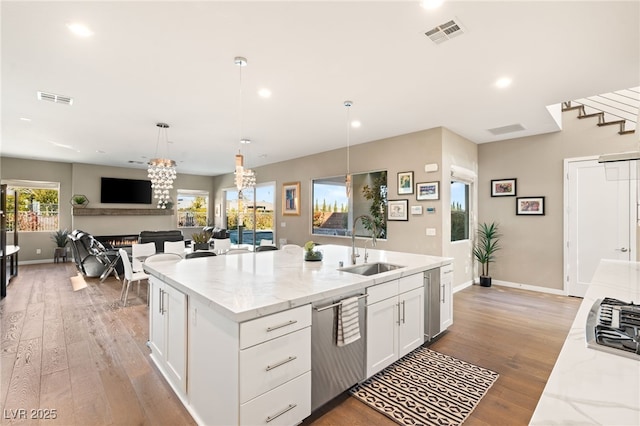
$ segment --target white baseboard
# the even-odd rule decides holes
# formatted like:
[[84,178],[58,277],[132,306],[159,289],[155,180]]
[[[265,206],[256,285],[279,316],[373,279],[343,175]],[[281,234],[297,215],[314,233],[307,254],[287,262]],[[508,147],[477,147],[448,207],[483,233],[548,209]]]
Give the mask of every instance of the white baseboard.
[[451,292],[456,293],[460,291],[473,285],[473,280],[471,280],[464,283],[458,285],[453,288]]
[[493,279],[491,284],[495,285],[522,289],[526,290],[539,292],[546,293],[563,296],[567,296],[564,290],[554,289],[531,285],[511,282]]

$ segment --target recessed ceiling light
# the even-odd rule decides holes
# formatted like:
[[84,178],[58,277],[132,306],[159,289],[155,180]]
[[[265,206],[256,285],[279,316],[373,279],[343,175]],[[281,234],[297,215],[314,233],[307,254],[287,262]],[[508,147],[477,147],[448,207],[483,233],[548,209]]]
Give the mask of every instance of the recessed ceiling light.
[[423,8],[428,10],[435,9],[439,7],[443,4],[444,0],[422,0],[420,3]]
[[79,23],[69,23],[71,24],[67,24],[67,28],[74,34],[80,37],[89,37],[93,35],[94,34],[86,25]]
[[351,122],[351,127],[353,128],[357,128],[361,127],[361,122],[357,120],[355,120]]
[[23,121],[29,122],[32,121],[30,118],[24,117],[20,117],[20,120]]
[[240,142],[242,144],[250,144],[251,142],[251,140],[249,139],[241,139]]
[[102,150],[96,150],[96,153],[103,154],[107,153],[106,152]]
[[511,78],[505,77],[501,77],[503,78],[498,79],[495,84],[498,88],[505,88],[511,85],[512,81]]
[[263,97],[264,98],[269,98],[271,95],[272,94],[270,90],[266,88],[263,88],[258,91],[259,96]]

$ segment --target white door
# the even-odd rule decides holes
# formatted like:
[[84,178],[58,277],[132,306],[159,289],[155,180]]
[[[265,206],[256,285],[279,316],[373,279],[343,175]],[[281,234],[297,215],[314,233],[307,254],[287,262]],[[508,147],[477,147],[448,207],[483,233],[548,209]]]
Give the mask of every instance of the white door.
[[[566,226],[565,237],[565,262],[567,285],[566,290],[568,295],[583,297],[597,267],[601,259],[635,260],[636,236],[635,228],[636,216],[636,181],[627,179],[607,180],[605,165],[593,160],[567,161],[565,209]],[[607,167],[614,167],[620,176],[629,176],[629,170],[634,174],[635,162],[608,163]]]
[[421,287],[399,295],[400,311],[400,321],[398,338],[399,350],[399,357],[404,356],[424,343],[424,288]]
[[167,373],[175,385],[184,392],[186,392],[186,362],[187,326],[187,302],[185,294],[167,285],[165,288],[165,316],[166,338],[165,358],[168,369]]
[[367,306],[367,351],[366,353],[367,377],[371,376],[398,359],[398,323],[399,319],[398,308],[398,297],[395,296]]

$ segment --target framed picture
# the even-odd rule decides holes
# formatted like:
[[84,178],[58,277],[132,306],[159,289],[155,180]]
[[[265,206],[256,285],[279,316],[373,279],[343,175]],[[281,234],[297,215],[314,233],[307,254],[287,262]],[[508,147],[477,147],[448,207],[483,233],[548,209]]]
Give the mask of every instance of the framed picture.
[[439,181],[434,182],[418,183],[416,185],[416,198],[418,201],[429,200],[439,200]]
[[413,171],[403,172],[398,173],[398,191],[397,189],[398,195],[413,194]]
[[293,182],[291,183],[284,183],[282,186],[282,209],[283,215],[300,215],[300,182]]
[[491,180],[491,197],[510,196],[516,196],[516,181],[515,177],[510,179]]
[[401,200],[388,200],[387,208],[388,214],[387,220],[392,221],[408,221],[408,199],[403,199]]
[[545,203],[545,199],[544,195],[539,197],[516,197],[516,215],[544,215]]
[[423,212],[423,207],[420,205],[414,205],[416,206],[411,206],[410,210],[412,215],[421,215]]

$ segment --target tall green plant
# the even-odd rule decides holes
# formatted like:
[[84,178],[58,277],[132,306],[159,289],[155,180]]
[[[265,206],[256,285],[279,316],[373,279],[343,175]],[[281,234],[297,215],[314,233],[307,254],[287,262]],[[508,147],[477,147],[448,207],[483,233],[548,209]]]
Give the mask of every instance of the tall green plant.
[[489,224],[485,223],[480,223],[477,233],[478,237],[473,252],[476,259],[481,265],[481,276],[489,276],[489,264],[495,261],[495,252],[501,249],[499,245],[499,237],[502,235],[498,233],[498,224],[494,222]]
[[376,229],[377,233],[376,237],[381,238],[386,238],[386,211],[387,195],[386,191],[387,179],[387,175],[386,171],[382,171],[374,180],[372,186],[366,185],[362,188],[362,193],[365,199],[371,201],[369,212],[373,220],[373,224],[372,225],[368,219],[363,220],[363,226],[368,230]]

